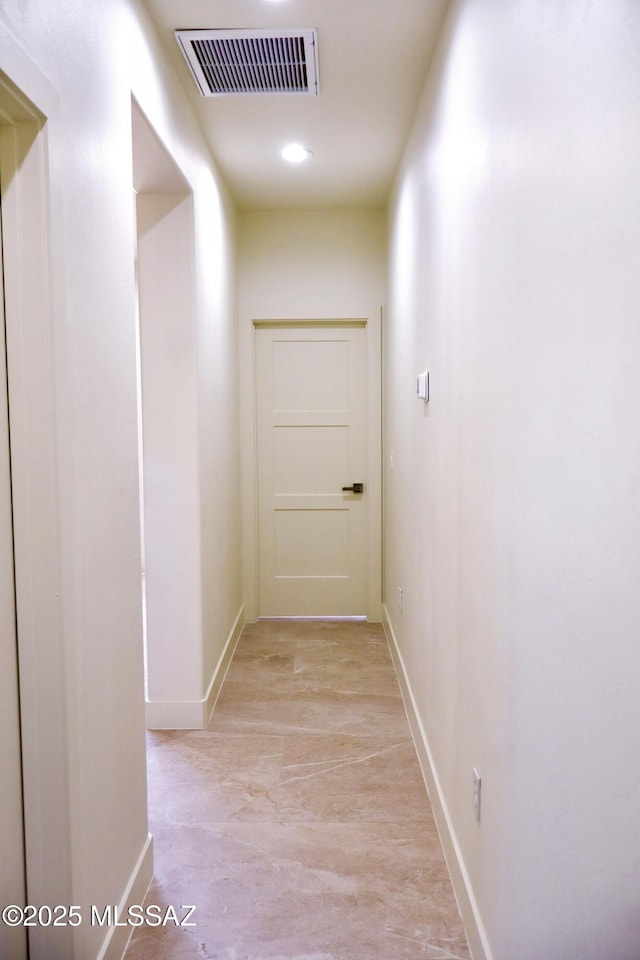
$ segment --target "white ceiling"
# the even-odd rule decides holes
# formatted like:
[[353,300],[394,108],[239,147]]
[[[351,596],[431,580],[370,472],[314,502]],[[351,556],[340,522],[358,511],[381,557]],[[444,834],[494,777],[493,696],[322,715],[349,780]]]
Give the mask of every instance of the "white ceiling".
[[[383,207],[411,125],[449,0],[224,0],[145,0],[210,144],[213,153],[238,206],[245,209],[341,207]],[[320,96],[244,95],[204,98],[198,91],[174,36],[175,29],[244,28],[317,28]],[[299,141],[312,151],[312,159],[300,166],[286,165],[279,155],[280,148],[289,141]]]

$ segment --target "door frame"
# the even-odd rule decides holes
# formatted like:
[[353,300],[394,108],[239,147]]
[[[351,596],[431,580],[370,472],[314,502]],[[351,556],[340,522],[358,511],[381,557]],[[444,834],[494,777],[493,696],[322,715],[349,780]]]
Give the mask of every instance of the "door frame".
[[246,469],[243,496],[244,587],[246,618],[249,622],[258,618],[258,487],[256,392],[256,331],[264,326],[309,329],[314,327],[363,325],[365,333],[367,392],[367,505],[368,561],[366,575],[366,616],[369,621],[378,622],[382,619],[382,459],[381,320],[379,315],[375,317],[341,317],[335,318],[253,319],[251,333],[251,376],[248,385],[251,408],[250,441],[243,443],[243,461]]
[[[27,901],[36,905],[72,904],[67,692],[62,603],[62,560],[59,497],[57,394],[55,376],[54,299],[60,307],[55,277],[62,276],[61,264],[54,262],[54,251],[63,247],[52,242],[53,224],[62,224],[61,210],[53,210],[49,171],[48,126],[60,112],[56,91],[0,21],[0,45],[3,51],[3,71],[0,75],[0,175],[2,179],[6,325],[13,498],[14,556],[21,712],[25,850]],[[50,930],[43,926],[30,929],[29,948],[31,960],[42,960],[51,955]],[[56,930],[55,949],[71,959],[75,954],[72,929]]]
[[[18,687],[18,667],[16,623],[10,440],[4,309],[4,262],[2,248],[2,196],[0,190],[0,472],[0,621],[0,768],[3,780],[0,795],[0,903],[26,906],[24,839],[24,813],[22,783],[22,750],[20,730],[20,705]],[[0,922],[0,955],[27,958],[27,931],[19,926],[14,928]],[[2,108],[0,104],[0,124],[2,120]]]

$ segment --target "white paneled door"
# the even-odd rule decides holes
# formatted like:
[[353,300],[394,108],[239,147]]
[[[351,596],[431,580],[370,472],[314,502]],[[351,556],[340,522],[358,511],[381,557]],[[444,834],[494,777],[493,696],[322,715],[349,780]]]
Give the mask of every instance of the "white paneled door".
[[366,616],[367,526],[367,399],[366,330],[364,322],[256,325],[256,407],[258,486],[258,607],[261,617],[329,617]]
[[[0,906],[24,904],[25,888],[20,730],[13,543],[7,378],[2,271],[0,262]],[[23,960],[27,955],[25,928],[9,926],[0,922],[0,958]]]

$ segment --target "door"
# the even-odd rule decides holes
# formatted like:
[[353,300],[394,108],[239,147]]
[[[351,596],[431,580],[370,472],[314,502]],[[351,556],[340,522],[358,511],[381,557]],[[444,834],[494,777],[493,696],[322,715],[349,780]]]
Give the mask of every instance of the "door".
[[366,615],[367,528],[367,433],[366,330],[363,322],[279,324],[256,326],[256,414],[258,481],[258,610],[261,617],[341,617]]
[[[7,378],[3,278],[2,265],[0,261],[0,769],[1,773],[0,796],[0,905],[24,905],[25,888],[21,755],[14,570]],[[26,941],[24,928],[12,928],[0,922],[0,960],[22,960],[27,957]],[[0,255],[2,249],[0,228]]]

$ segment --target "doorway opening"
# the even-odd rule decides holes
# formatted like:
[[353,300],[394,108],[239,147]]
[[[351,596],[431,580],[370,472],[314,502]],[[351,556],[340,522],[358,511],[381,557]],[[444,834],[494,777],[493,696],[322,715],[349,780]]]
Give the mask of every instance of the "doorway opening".
[[194,312],[193,202],[191,188],[135,100],[132,100],[133,184],[135,195],[138,368],[138,397],[140,496],[143,568],[141,572],[143,594],[147,727],[179,726],[169,714],[172,704],[180,700],[179,679],[180,661],[185,659],[178,640],[193,633],[190,622],[194,605],[185,571],[199,559],[191,536],[193,511],[188,508],[198,493],[193,488],[193,465],[197,442],[197,423],[194,417],[193,391],[197,382],[191,345],[195,337]]

